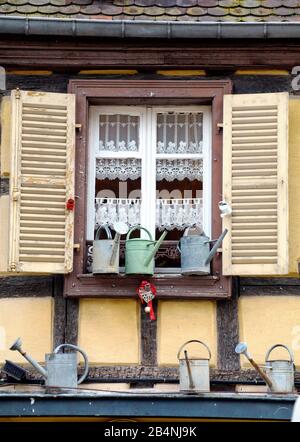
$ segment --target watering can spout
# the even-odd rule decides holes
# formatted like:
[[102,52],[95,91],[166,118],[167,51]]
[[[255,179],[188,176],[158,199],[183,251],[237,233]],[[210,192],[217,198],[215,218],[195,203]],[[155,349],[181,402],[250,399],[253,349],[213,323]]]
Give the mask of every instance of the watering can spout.
[[29,355],[25,352],[22,350],[21,345],[22,347],[22,342],[20,338],[18,338],[12,345],[10,348],[10,350],[14,351],[18,351],[37,371],[46,379],[47,379],[48,375],[46,370],[36,361]]
[[156,243],[154,247],[149,254],[149,255],[146,259],[144,263],[145,266],[147,266],[149,265],[151,261],[154,257],[158,250],[162,242],[166,236],[168,232],[166,231],[164,231],[157,242]]
[[235,351],[238,354],[242,354],[247,358],[250,363],[260,375],[264,380],[270,389],[271,391],[273,387],[273,384],[271,380],[258,365],[253,359],[248,352],[248,348],[246,343],[242,342],[236,346]]
[[216,253],[222,242],[224,238],[228,232],[228,231],[229,230],[225,229],[218,239],[217,239],[215,244],[211,250],[205,262],[205,265],[208,265],[211,261]]

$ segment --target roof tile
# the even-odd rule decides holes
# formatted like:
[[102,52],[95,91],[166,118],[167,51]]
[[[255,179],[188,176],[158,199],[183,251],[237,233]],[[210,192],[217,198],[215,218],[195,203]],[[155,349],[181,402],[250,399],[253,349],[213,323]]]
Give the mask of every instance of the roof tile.
[[122,13],[122,7],[114,5],[108,5],[103,4],[102,8],[101,6],[101,11],[103,15],[118,15]]
[[58,6],[54,6],[54,5],[49,4],[45,6],[42,6],[38,7],[38,11],[39,13],[48,14],[55,14],[60,12],[60,10]]
[[168,15],[170,21],[170,16],[174,16],[174,17],[182,15],[185,15],[186,11],[186,8],[172,7],[174,8],[168,8],[166,11],[167,15]]
[[186,12],[188,13],[186,14],[193,16],[197,16],[206,15],[207,13],[207,9],[202,8],[198,7],[191,7],[193,8],[188,8]]
[[192,21],[235,21],[239,22],[248,21],[299,21],[300,13],[300,0],[0,0],[0,14],[31,16],[49,16],[61,18],[87,18],[103,20],[122,19],[128,20],[143,19],[147,20]]

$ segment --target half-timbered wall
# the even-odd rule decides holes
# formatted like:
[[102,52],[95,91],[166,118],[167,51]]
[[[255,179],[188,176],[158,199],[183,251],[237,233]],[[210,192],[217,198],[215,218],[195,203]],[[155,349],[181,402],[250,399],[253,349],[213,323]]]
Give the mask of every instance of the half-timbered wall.
[[[299,170],[300,164],[299,149],[300,133],[297,122],[300,116],[300,99],[290,100],[289,138],[289,192],[290,212],[289,231],[292,238],[290,245],[290,278],[234,278],[232,299],[223,301],[183,300],[158,301],[155,305],[158,321],[151,324],[136,298],[122,300],[116,299],[63,299],[63,278],[47,276],[0,277],[0,326],[5,326],[5,335],[1,335],[0,363],[7,358],[14,360],[15,354],[7,351],[10,342],[20,334],[24,340],[24,348],[40,361],[53,346],[65,341],[79,343],[88,353],[93,366],[90,372],[90,377],[125,378],[177,378],[176,361],[176,352],[180,344],[191,338],[202,339],[209,344],[213,354],[212,365],[215,369],[212,376],[216,379],[241,378],[239,359],[233,351],[235,344],[240,340],[248,341],[253,357],[262,363],[265,352],[271,344],[281,342],[289,345],[296,343],[300,309],[300,289],[297,260],[300,256],[300,193]],[[190,72],[187,76],[182,72],[172,71],[166,76],[154,71],[146,73],[142,71],[126,72],[122,71],[93,74],[87,72],[83,75],[66,73],[61,67],[60,72],[51,71],[36,75],[33,71],[8,73],[7,82],[8,91],[17,88],[25,90],[56,92],[66,92],[69,80],[74,78],[141,79],[176,79],[186,81],[205,78],[202,74]],[[291,92],[291,77],[287,75],[265,75],[254,71],[250,74],[226,72],[216,75],[214,79],[232,79],[234,93]],[[9,167],[8,134],[2,131],[1,150],[0,212],[4,215],[8,208]],[[4,97],[1,106],[1,119],[3,123],[10,117],[9,100]],[[8,226],[1,221],[0,228],[0,238],[6,238]],[[300,367],[300,351],[296,352],[296,365]],[[253,375],[245,372],[244,379]],[[243,360],[242,368],[249,368]],[[4,259],[2,250],[0,259]],[[14,317],[10,322],[7,317]]]

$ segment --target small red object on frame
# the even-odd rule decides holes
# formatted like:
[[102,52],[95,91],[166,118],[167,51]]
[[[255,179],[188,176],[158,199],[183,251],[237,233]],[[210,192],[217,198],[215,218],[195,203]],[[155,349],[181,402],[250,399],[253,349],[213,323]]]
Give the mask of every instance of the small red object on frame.
[[145,308],[145,312],[150,314],[150,319],[152,320],[156,320],[152,302],[156,295],[156,287],[147,281],[142,281],[140,285],[137,289],[137,291],[138,295],[141,300],[142,304],[145,303],[148,305]]
[[69,199],[68,200],[66,204],[66,209],[70,211],[73,211],[75,207],[75,200],[71,198]]

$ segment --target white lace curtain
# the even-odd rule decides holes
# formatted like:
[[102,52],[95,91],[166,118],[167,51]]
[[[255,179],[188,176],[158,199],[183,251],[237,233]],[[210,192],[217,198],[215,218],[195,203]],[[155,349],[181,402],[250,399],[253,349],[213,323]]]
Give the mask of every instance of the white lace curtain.
[[[187,227],[196,226],[202,228],[203,218],[203,202],[202,198],[195,198],[191,199],[158,199],[156,202],[156,227],[162,230],[171,230],[175,229],[182,230]],[[124,222],[130,227],[140,223],[141,216],[141,199],[100,198],[95,198],[95,227],[106,224],[110,227],[113,227],[114,223],[118,221]]]
[[[203,114],[195,112],[166,112],[157,114],[157,154],[175,154],[175,158],[167,159],[157,159],[156,164],[156,173],[157,181],[165,180],[169,181],[186,179],[192,180],[202,180],[203,172],[203,164],[201,159],[188,159],[176,158],[176,154],[201,154],[203,139]],[[140,116],[116,114],[104,114],[99,116],[99,145],[96,153],[99,157],[96,161],[96,176],[98,180],[109,179],[118,179],[124,181],[129,179],[134,180],[141,177],[141,160],[129,158],[101,158],[101,152],[138,152],[139,146]]]
[[102,151],[118,152],[122,152],[126,151],[131,152],[135,152],[139,150],[139,130],[140,120],[139,116],[116,114],[102,114],[99,118],[99,145],[97,154],[101,154]]
[[[203,163],[202,159],[197,160],[185,159],[170,160],[166,159],[161,159],[156,161],[156,177],[157,181],[166,180],[168,181],[189,179],[190,181],[197,180],[201,181],[203,176]],[[96,161],[96,176],[98,180],[108,179],[112,180],[117,179],[124,181],[129,179],[134,180],[141,177],[142,166],[140,159],[110,159],[98,158]]]
[[176,153],[181,154],[185,153],[192,154],[201,154],[203,146],[203,114],[194,112],[170,112],[166,113],[159,113],[157,116],[157,154],[172,154]]

